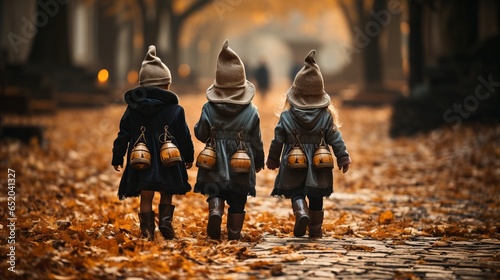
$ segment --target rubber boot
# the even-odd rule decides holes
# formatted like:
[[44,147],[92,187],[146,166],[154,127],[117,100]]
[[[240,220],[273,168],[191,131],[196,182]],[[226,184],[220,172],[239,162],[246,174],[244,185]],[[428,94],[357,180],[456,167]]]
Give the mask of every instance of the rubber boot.
[[175,207],[174,205],[168,204],[159,204],[159,229],[162,235],[165,239],[172,239],[175,237],[175,233],[172,224],[173,214]]
[[311,220],[309,224],[309,237],[314,238],[321,238],[322,236],[322,225],[324,217],[324,212],[323,210],[317,211],[309,210]]
[[228,239],[231,240],[239,240],[241,237],[241,231],[243,226],[245,215],[245,213],[228,213],[227,224]]
[[220,239],[221,233],[221,226],[222,218],[224,210],[224,200],[220,198],[216,197],[209,200],[209,215],[207,227],[207,234],[210,238],[215,239]]
[[153,241],[154,239],[155,223],[155,214],[152,210],[151,212],[139,213],[140,226],[141,232],[143,238],[147,238],[149,241]]
[[293,211],[295,216],[294,235],[296,237],[300,237],[304,235],[305,235],[310,219],[308,212],[308,209],[306,201],[302,199],[301,199],[294,201],[292,204]]

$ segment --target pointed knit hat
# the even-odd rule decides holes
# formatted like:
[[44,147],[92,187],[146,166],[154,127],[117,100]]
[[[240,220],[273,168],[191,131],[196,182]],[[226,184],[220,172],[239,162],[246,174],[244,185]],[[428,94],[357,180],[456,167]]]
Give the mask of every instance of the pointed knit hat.
[[144,60],[142,63],[141,68],[139,74],[139,84],[142,86],[161,86],[166,85],[171,83],[171,73],[167,66],[162,62],[160,58],[156,56],[156,46],[152,45],[148,47],[148,51]]
[[226,103],[242,105],[251,103],[255,93],[255,88],[253,84],[246,79],[244,64],[239,57],[228,45],[228,40],[225,40],[222,48],[219,54],[216,67],[215,80],[213,84],[207,89],[206,94],[208,101],[215,103]]
[[300,109],[310,109],[328,107],[330,103],[330,97],[324,90],[324,81],[320,70],[314,58],[316,52],[315,50],[311,50],[305,59],[305,63],[296,76],[291,87],[287,93],[287,97],[291,105]]

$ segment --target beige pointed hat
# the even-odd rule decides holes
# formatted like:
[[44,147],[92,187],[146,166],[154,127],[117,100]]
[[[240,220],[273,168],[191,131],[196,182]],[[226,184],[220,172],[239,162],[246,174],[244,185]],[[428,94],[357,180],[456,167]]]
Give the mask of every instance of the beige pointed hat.
[[160,58],[156,56],[156,46],[152,45],[148,47],[148,51],[144,60],[142,63],[141,68],[139,74],[139,84],[142,86],[161,86],[166,85],[171,83],[171,73],[168,67],[162,62]]
[[246,79],[245,67],[238,55],[228,46],[228,40],[225,40],[222,48],[219,54],[216,67],[215,80],[213,84],[207,89],[206,94],[208,101],[215,103],[227,103],[244,105],[251,102],[255,93],[255,88],[253,84]]
[[290,89],[287,94],[287,97],[291,105],[300,109],[310,109],[328,107],[330,103],[330,97],[324,90],[324,83],[322,75],[318,65],[317,65],[314,57],[316,52],[315,50],[311,50],[305,59],[304,65],[297,74]]

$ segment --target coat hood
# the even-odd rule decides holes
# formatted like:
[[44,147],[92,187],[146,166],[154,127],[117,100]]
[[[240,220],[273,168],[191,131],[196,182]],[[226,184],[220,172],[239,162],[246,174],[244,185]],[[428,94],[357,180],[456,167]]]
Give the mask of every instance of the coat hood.
[[124,96],[125,101],[129,106],[132,109],[148,115],[155,114],[165,106],[169,104],[178,104],[178,98],[176,94],[170,91],[166,90],[156,87],[137,87],[126,92]]
[[319,125],[319,120],[320,120],[324,110],[328,110],[326,108],[312,109],[300,109],[292,106],[290,109],[290,114],[293,120],[303,128],[306,130],[312,130],[315,126]]
[[238,114],[246,108],[249,104],[239,105],[240,104],[220,103],[215,103],[211,102],[215,108],[218,113],[224,116],[230,117]]

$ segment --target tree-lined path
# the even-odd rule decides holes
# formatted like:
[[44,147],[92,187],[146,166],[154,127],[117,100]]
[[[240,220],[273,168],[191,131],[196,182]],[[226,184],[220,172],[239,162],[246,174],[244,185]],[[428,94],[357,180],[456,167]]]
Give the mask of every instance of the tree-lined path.
[[[8,270],[7,255],[10,249],[7,240],[9,232],[5,222],[8,215],[6,198],[2,194],[0,250],[0,273],[2,279],[79,279],[101,278],[124,279],[131,277],[151,279],[266,279],[273,276],[277,279],[329,278],[352,279],[500,279],[500,126],[473,124],[445,128],[410,138],[391,139],[388,135],[391,107],[371,108],[341,108],[342,133],[354,161],[346,175],[335,169],[335,192],[325,203],[324,239],[292,238],[293,218],[289,200],[269,197],[276,172],[265,169],[258,174],[257,198],[249,198],[242,242],[227,241],[224,218],[222,241],[209,240],[206,235],[207,203],[202,195],[191,193],[182,197],[174,197],[175,210],[174,225],[178,239],[165,241],[158,232],[154,243],[139,239],[138,199],[118,200],[116,193],[121,173],[116,173],[110,165],[112,143],[118,131],[118,123],[125,107],[121,104],[114,104],[103,108],[60,110],[52,120],[47,133],[49,147],[45,150],[11,141],[1,142],[0,149],[2,170],[12,169],[16,170],[16,275]],[[254,100],[259,109],[265,147],[269,147],[277,120],[276,113],[284,88],[271,93],[263,103],[258,95]],[[186,108],[188,126],[192,129],[198,118],[205,99],[204,92],[180,95],[181,104]],[[190,181],[194,186],[197,171],[195,167],[189,171]],[[196,156],[204,146],[193,138]],[[7,177],[4,171],[0,183],[5,186]]]

